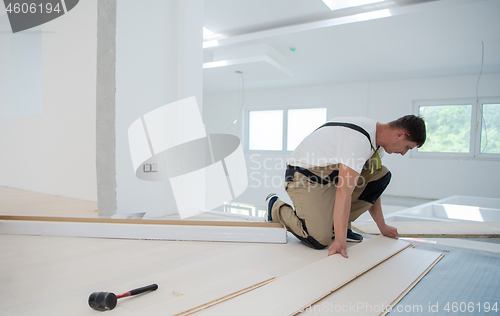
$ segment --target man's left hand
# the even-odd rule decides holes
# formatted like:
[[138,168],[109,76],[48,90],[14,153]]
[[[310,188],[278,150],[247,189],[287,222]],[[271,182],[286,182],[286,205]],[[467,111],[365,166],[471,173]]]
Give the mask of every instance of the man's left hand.
[[379,227],[380,231],[383,235],[391,238],[398,239],[399,237],[397,230],[397,228],[387,225],[383,225],[385,226]]

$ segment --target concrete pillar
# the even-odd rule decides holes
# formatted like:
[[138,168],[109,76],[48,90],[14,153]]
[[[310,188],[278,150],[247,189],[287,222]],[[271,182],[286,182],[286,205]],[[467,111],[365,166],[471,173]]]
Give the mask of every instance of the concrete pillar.
[[96,101],[96,155],[97,183],[98,215],[101,217],[109,217],[115,214],[116,210],[116,133],[115,129],[116,71],[116,13],[117,5],[116,0],[98,1],[97,38],[97,78]]

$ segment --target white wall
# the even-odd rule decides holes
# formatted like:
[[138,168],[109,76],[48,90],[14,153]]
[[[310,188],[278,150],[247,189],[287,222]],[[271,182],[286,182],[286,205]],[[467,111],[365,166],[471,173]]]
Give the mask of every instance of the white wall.
[[[97,200],[96,183],[95,150],[95,113],[97,0],[80,1],[75,8],[63,16],[41,26],[42,47],[41,51],[42,69],[42,90],[43,98],[41,114],[37,115],[0,118],[0,185],[15,188],[56,195],[93,201]],[[4,38],[8,36],[29,36],[30,29],[28,33],[0,34]],[[0,48],[0,57],[4,63],[7,56]],[[23,93],[30,94],[30,90],[18,87]],[[40,32],[40,27],[30,30]]]
[[202,106],[202,40],[203,2],[199,0],[181,0],[169,1],[157,0],[141,1],[140,6],[136,0],[119,0],[117,4],[116,55],[116,181],[117,185],[116,206],[118,214],[143,213],[147,212],[146,217],[159,217],[176,213],[177,208],[169,181],[145,181],[137,178],[132,163],[128,142],[128,129],[132,123],[143,115],[159,107],[188,97],[195,96],[200,107]]
[[[341,84],[283,89],[245,91],[245,107],[250,108],[306,105],[325,105],[328,110],[328,118],[343,116],[367,116],[384,123],[410,113],[413,99],[438,99],[468,97],[475,97],[477,76],[464,76],[462,77],[428,78],[409,80],[363,83]],[[500,167],[500,161],[437,159],[418,159],[387,154],[382,161],[393,172],[393,180],[385,193],[396,196],[430,198],[441,198],[455,194],[491,197],[500,197],[495,182],[495,170]],[[275,192],[284,198],[288,198],[282,189],[284,164],[288,154],[274,153],[255,153],[247,152],[246,156],[249,173],[249,187],[236,201],[264,206],[264,199],[268,193]],[[207,130],[212,133],[231,132],[241,138],[242,120],[235,126],[228,129],[237,114],[238,92],[219,95],[206,95],[204,99],[204,120],[207,125]],[[500,96],[500,74],[482,76],[479,90],[480,96]]]

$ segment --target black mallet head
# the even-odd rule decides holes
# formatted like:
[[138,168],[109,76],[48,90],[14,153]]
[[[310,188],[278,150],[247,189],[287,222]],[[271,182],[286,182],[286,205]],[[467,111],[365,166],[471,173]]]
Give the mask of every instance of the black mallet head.
[[113,293],[105,292],[95,292],[90,295],[88,301],[90,307],[96,310],[101,311],[111,310],[115,308],[117,304],[117,299],[118,299],[143,293],[149,291],[153,291],[157,289],[159,285],[153,284],[136,289],[130,291],[119,295],[118,296]]
[[117,297],[114,293],[104,292],[93,292],[89,297],[89,298],[88,302],[90,307],[96,310],[101,311],[111,310],[114,309],[117,304]]

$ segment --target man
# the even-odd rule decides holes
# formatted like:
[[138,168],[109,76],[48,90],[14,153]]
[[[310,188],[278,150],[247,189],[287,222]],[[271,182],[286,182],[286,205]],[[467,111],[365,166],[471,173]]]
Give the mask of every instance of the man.
[[351,231],[351,222],[368,210],[383,235],[393,238],[398,238],[397,229],[386,224],[382,212],[380,197],[390,181],[391,174],[387,168],[381,165],[380,158],[384,152],[404,155],[413,148],[422,146],[426,138],[425,124],[422,118],[412,115],[408,115],[385,124],[363,117],[347,117],[334,119],[321,126],[302,141],[287,161],[287,168],[285,176],[285,188],[293,203],[294,207],[280,200],[275,194],[271,194],[266,198],[267,208],[267,220],[280,222],[303,243],[315,249],[323,249],[329,246],[329,256],[338,253],[347,258],[346,241],[361,242],[362,236]]

